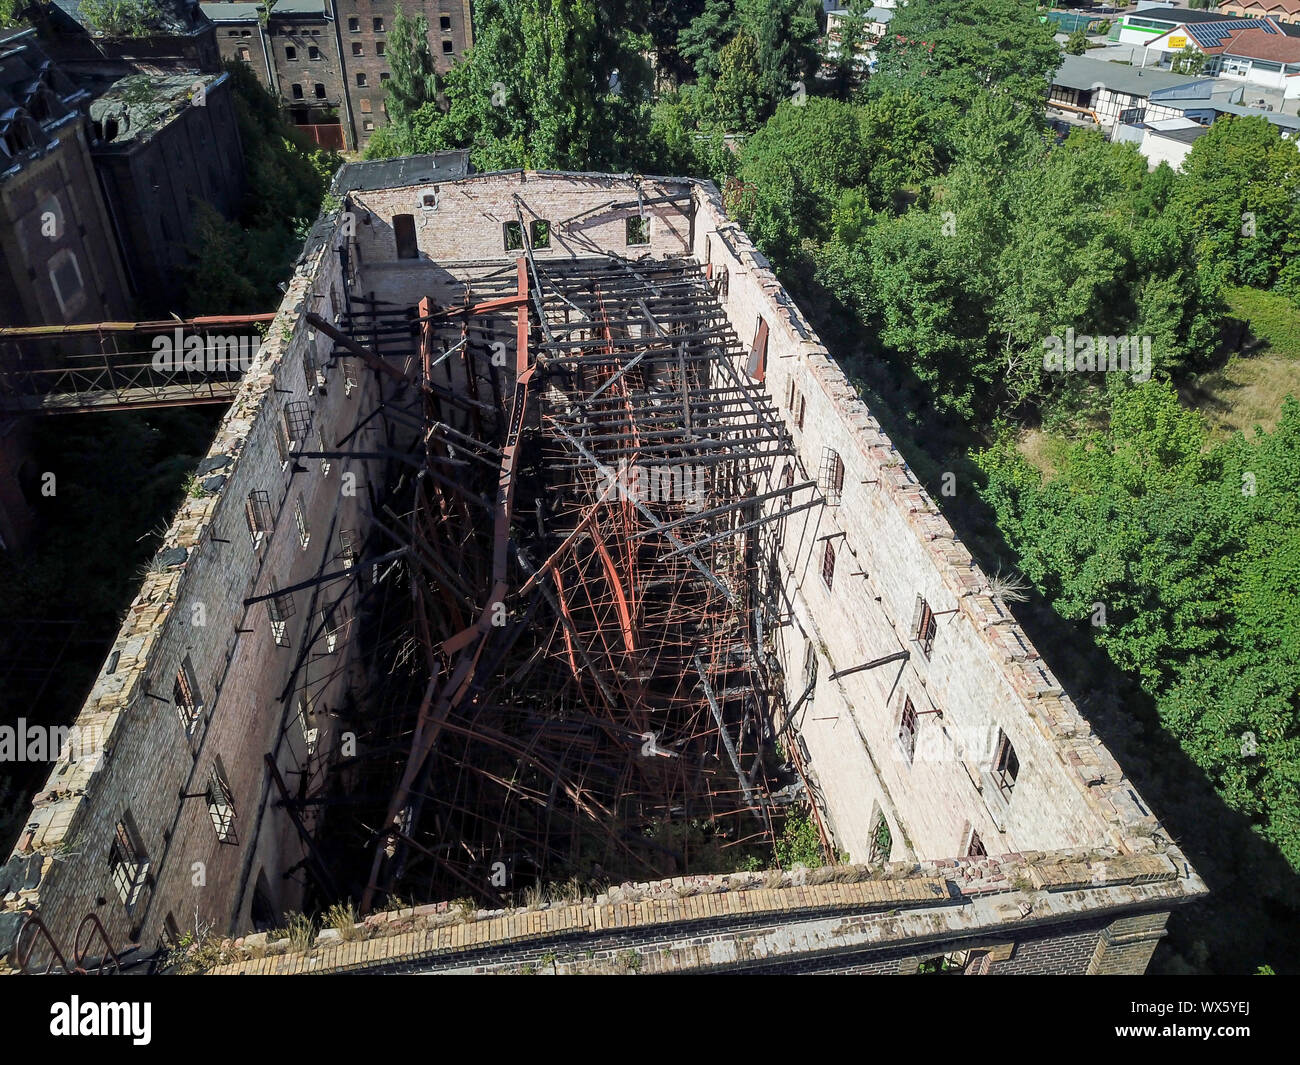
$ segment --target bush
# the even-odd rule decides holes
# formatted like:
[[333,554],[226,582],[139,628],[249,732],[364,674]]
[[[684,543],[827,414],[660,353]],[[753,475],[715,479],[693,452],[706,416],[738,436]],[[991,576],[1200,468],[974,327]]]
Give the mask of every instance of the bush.
[[1275,353],[1300,358],[1300,311],[1292,301],[1279,293],[1243,286],[1228,289],[1226,295],[1232,312],[1245,322],[1254,336],[1266,342]]
[[816,825],[808,813],[792,813],[787,818],[782,836],[776,843],[776,853],[778,861],[782,867],[789,868],[795,865],[803,865],[813,869],[824,865],[820,837]]
[[161,21],[161,13],[156,0],[81,0],[79,10],[89,27],[112,37],[142,37],[148,35]]

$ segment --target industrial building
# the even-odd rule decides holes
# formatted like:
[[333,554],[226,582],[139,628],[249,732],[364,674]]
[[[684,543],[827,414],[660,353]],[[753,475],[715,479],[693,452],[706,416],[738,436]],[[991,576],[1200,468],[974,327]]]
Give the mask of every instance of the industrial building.
[[[1021,629],[999,586],[972,557],[708,181],[527,171],[467,175],[464,153],[344,166],[267,333],[197,473],[205,490],[181,506],[61,755],[3,872],[2,944],[15,967],[100,967],[160,958],[185,938],[225,940],[215,971],[518,971],[545,955],[564,971],[1142,973],[1173,909],[1203,895],[1205,886]],[[267,934],[294,913],[352,903],[359,923],[304,947]],[[780,864],[774,846],[793,824],[807,824],[819,860]]]

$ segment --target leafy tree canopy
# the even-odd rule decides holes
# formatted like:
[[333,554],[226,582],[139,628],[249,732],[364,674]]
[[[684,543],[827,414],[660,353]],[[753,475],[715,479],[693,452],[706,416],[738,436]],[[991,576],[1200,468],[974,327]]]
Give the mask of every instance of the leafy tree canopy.
[[873,81],[892,91],[907,88],[961,111],[983,91],[1003,92],[1031,111],[1039,109],[1048,91],[1050,77],[1060,65],[1060,52],[1050,28],[1040,23],[1034,7],[1017,0],[912,0],[899,8],[878,48],[879,70]]

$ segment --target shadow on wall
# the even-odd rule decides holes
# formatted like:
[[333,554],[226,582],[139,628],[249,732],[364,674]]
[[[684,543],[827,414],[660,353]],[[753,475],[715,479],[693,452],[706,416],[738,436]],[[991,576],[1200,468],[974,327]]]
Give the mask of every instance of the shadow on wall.
[[[1254,832],[1249,818],[1225,805],[1205,773],[1161,724],[1153,700],[1092,641],[1090,626],[1061,618],[1032,587],[1027,602],[1015,605],[1013,613],[1050,668],[1212,892],[1206,900],[1175,910],[1149,970],[1153,973],[1249,974],[1266,963],[1280,973],[1299,971],[1294,956],[1279,945],[1300,940],[1300,878],[1279,850]],[[942,419],[929,404],[927,386],[893,360],[877,360],[861,348],[861,336],[845,332],[843,323],[854,319],[838,295],[805,278],[790,287],[831,352],[863,394],[867,404],[961,538],[986,570],[1015,563],[1016,555],[1003,539],[990,510],[971,492],[945,499],[938,490],[940,469],[955,470],[961,484],[979,484],[979,473],[965,455],[980,442]],[[896,402],[881,402],[878,394],[888,387]],[[873,374],[874,387],[863,388],[863,370]]]

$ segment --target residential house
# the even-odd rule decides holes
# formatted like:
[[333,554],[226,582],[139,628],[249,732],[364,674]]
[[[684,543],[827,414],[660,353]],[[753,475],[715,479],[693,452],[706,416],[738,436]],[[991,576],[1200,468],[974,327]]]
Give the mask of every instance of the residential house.
[[[888,0],[882,4],[859,10],[864,19],[863,36],[856,48],[859,67],[873,73],[877,66],[876,47],[887,31],[888,26],[896,12],[895,0]],[[850,8],[843,8],[827,12],[827,58],[837,60],[844,30],[844,21],[855,14]]]
[[1269,17],[1278,22],[1300,26],[1300,0],[1223,0],[1218,7],[1219,13],[1223,15],[1258,18]]
[[1169,118],[1181,117],[1177,110],[1168,108],[1152,96],[1161,90],[1174,89],[1191,90],[1193,95],[1210,96],[1215,81],[1209,77],[1193,77],[1155,68],[1140,68],[1085,56],[1065,55],[1049,90],[1048,106],[1092,117],[1109,136],[1120,125]]

